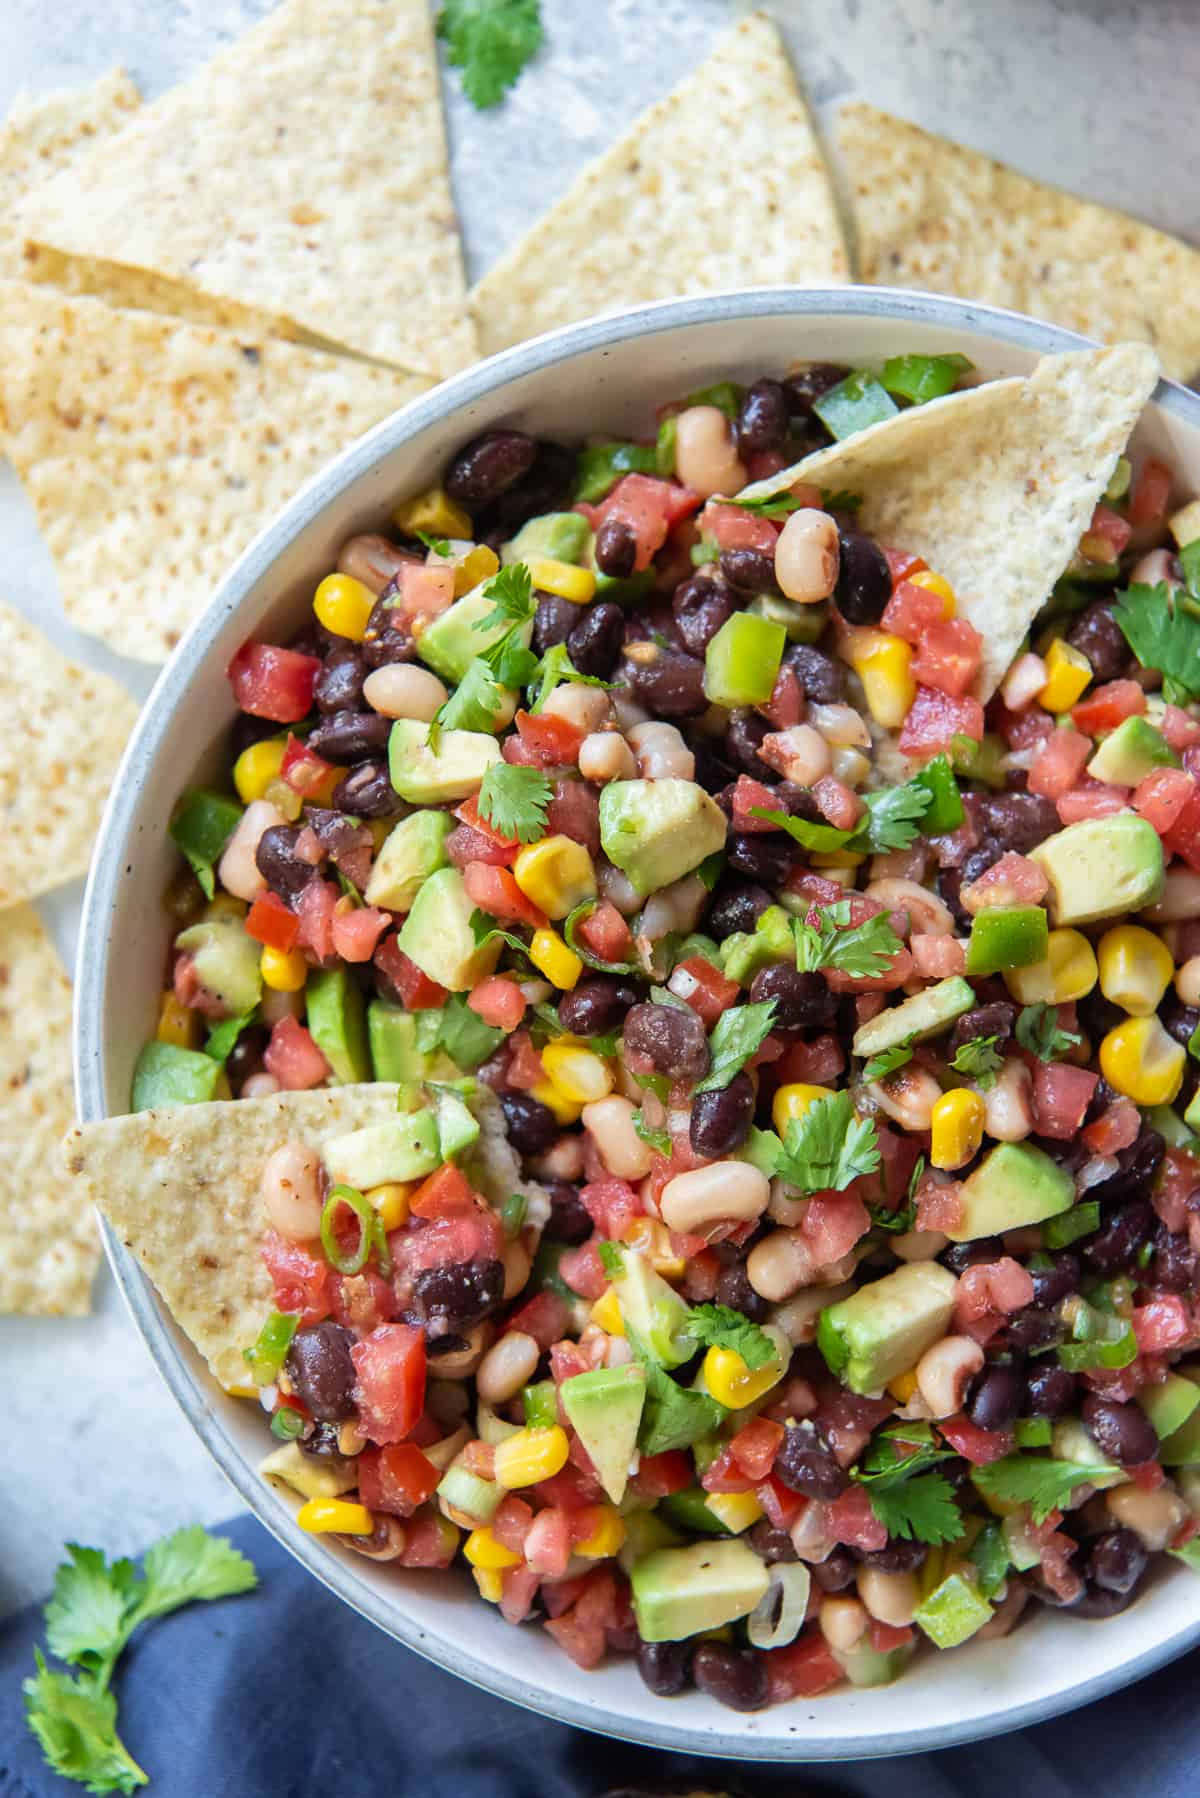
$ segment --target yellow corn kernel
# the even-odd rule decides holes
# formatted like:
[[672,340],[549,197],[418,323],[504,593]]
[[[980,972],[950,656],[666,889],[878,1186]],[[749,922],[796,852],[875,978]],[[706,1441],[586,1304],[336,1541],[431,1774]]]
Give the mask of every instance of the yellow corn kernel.
[[1185,548],[1200,537],[1200,500],[1193,500],[1172,515],[1167,522],[1179,548]]
[[388,1231],[401,1227],[409,1218],[412,1183],[394,1182],[382,1183],[367,1190],[364,1196],[378,1213],[384,1229]]
[[730,1409],[742,1409],[758,1400],[782,1380],[784,1369],[778,1358],[755,1370],[751,1370],[741,1355],[734,1350],[714,1346],[707,1351],[703,1365],[703,1383],[712,1397]]
[[317,587],[313,602],[313,611],[323,627],[334,635],[354,641],[362,641],[367,623],[377,598],[368,587],[350,575],[335,573],[324,578]]
[[1012,996],[1022,1005],[1038,1003],[1066,1004],[1085,997],[1095,986],[1098,975],[1096,956],[1089,940],[1073,928],[1057,928],[1048,933],[1046,958],[1024,967],[1003,970],[1003,977]]
[[594,598],[596,590],[596,577],[594,571],[553,558],[533,556],[528,561],[531,581],[534,587],[581,605],[587,604]]
[[565,1432],[558,1424],[548,1427],[522,1429],[496,1446],[494,1471],[496,1481],[506,1489],[524,1488],[550,1478],[561,1471],[568,1459],[569,1443]]
[[957,610],[956,596],[953,589],[943,576],[927,569],[905,577],[910,583],[935,593],[943,602],[943,619],[949,619],[955,617]]
[[202,1035],[202,1018],[199,1012],[183,1005],[171,990],[162,992],[156,1034],[156,1040],[184,1049],[196,1049],[200,1047]]
[[898,1375],[887,1384],[887,1390],[897,1401],[901,1405],[907,1405],[916,1392],[917,1382],[915,1370],[911,1369]]
[[608,1334],[615,1336],[624,1336],[625,1332],[623,1319],[614,1289],[610,1285],[605,1291],[593,1304],[590,1311],[590,1319]]
[[772,1120],[778,1134],[782,1137],[790,1120],[802,1118],[816,1101],[833,1095],[832,1090],[823,1086],[804,1083],[791,1083],[781,1087],[776,1091],[772,1104]]
[[285,992],[296,992],[304,987],[307,977],[308,967],[303,953],[298,950],[284,951],[269,945],[263,945],[260,958],[260,969],[264,984],[273,990]]
[[501,1571],[497,1569],[476,1567],[471,1570],[480,1596],[490,1603],[499,1604],[503,1595],[503,1585]]
[[594,1530],[585,1538],[574,1545],[574,1552],[585,1558],[594,1559],[608,1558],[616,1554],[625,1541],[627,1534],[626,1524],[614,1505],[604,1505],[598,1508],[602,1513]]
[[764,1514],[762,1507],[753,1491],[741,1493],[707,1494],[706,1502],[708,1509],[733,1533],[740,1534],[762,1518]]
[[1110,929],[1102,936],[1097,947],[1100,987],[1104,997],[1135,1017],[1145,1017],[1155,1012],[1174,975],[1174,960],[1162,939],[1143,926],[1125,925]]
[[861,681],[868,707],[876,722],[886,729],[900,729],[916,697],[916,682],[911,673],[912,647],[901,638],[883,631],[866,630],[856,633],[850,652],[851,662]]
[[513,865],[513,875],[522,892],[551,919],[558,920],[566,917],[575,907],[596,895],[595,872],[591,856],[583,845],[563,835],[550,835],[521,849]]
[[614,1076],[608,1063],[592,1051],[568,1041],[558,1041],[547,1045],[542,1054],[542,1060],[547,1076],[563,1097],[572,1103],[587,1104],[607,1097],[614,1088]]
[[473,1529],[463,1546],[463,1553],[467,1561],[474,1567],[482,1569],[499,1570],[519,1564],[521,1557],[501,1543],[489,1527]]
[[854,870],[866,860],[866,855],[844,849],[839,851],[823,852],[812,852],[808,857],[810,865],[828,874],[840,869]]
[[583,961],[567,945],[557,932],[546,926],[535,931],[531,939],[528,954],[533,965],[559,990],[570,990],[576,985],[583,971]]
[[1156,1016],[1128,1018],[1108,1032],[1101,1041],[1099,1055],[1101,1070],[1105,1078],[1114,1089],[1140,1106],[1171,1105],[1179,1092],[1186,1063],[1186,1049],[1170,1037]]
[[552,1081],[547,1078],[538,1082],[535,1086],[529,1089],[531,1097],[535,1098],[552,1112],[557,1122],[564,1127],[578,1121],[582,1110],[582,1103],[568,1099]]
[[473,532],[472,522],[466,511],[449,499],[440,487],[434,486],[408,500],[401,502],[393,509],[392,518],[398,529],[407,535],[413,536],[420,532],[440,538],[470,540]]
[[501,565],[495,552],[488,545],[473,545],[456,562],[454,568],[454,598],[460,597],[494,575]]
[[642,1215],[632,1220],[623,1233],[623,1241],[646,1258],[655,1272],[668,1280],[681,1279],[686,1271],[687,1263],[685,1258],[672,1248],[670,1238],[671,1232],[661,1220]]
[[317,1534],[332,1533],[351,1535],[370,1535],[374,1528],[374,1519],[368,1507],[354,1501],[337,1498],[310,1498],[301,1506],[295,1519],[299,1527],[309,1533]]
[[968,1088],[957,1088],[943,1093],[933,1106],[931,1116],[931,1144],[930,1159],[933,1166],[943,1170],[952,1170],[963,1166],[976,1154],[982,1141],[985,1116],[985,1102],[979,1094]]
[[286,745],[286,738],[271,737],[250,745],[238,757],[233,768],[233,781],[239,797],[245,805],[264,797],[268,786],[279,778]]
[[1057,714],[1068,711],[1081,696],[1094,675],[1088,657],[1061,638],[1056,638],[1045,653],[1044,658],[1048,674],[1047,682],[1036,697],[1038,705],[1049,712]]

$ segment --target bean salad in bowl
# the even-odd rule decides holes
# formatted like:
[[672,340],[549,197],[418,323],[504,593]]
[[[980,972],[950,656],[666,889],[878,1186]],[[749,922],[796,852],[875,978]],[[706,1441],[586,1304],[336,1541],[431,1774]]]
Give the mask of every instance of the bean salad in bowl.
[[[810,363],[664,400],[642,438],[564,444],[497,427],[461,445],[436,486],[396,501],[389,530],[347,540],[293,640],[245,642],[227,671],[239,709],[224,781],[182,794],[171,831],[186,860],[166,896],[176,929],[158,1026],[134,1072],[134,1111],[395,1082],[390,1117],[323,1147],[284,1132],[261,1168],[262,1252],[276,1301],[244,1360],[275,1439],[263,1468],[301,1497],[300,1526],[402,1567],[464,1571],[509,1623],[546,1630],[583,1669],[628,1654],[654,1694],[699,1690],[740,1711],[898,1677],[915,1653],[1008,1633],[1043,1604],[1094,1620],[1136,1603],[1161,1556],[1200,1564],[1200,1065],[1200,507],[1161,460],[1091,453],[1072,539],[1042,580],[1036,531],[1011,570],[967,583],[996,473],[987,463],[937,562],[928,532],[900,534],[895,496],[978,415],[999,445],[1036,379],[977,385],[963,356],[903,355],[867,369]],[[1052,486],[1041,438],[1027,452],[1029,505]],[[1030,605],[1001,602],[1033,568]]]

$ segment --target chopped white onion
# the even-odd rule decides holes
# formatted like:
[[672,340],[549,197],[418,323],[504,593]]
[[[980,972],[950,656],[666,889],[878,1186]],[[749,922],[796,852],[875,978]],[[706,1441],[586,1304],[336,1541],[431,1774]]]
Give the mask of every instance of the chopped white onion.
[[776,1563],[771,1566],[768,1589],[748,1619],[747,1631],[750,1642],[757,1648],[767,1650],[783,1647],[794,1641],[804,1623],[811,1587],[811,1578],[808,1567],[802,1563]]
[[1121,1170],[1117,1158],[1097,1156],[1085,1163],[1076,1177],[1077,1191],[1081,1192],[1108,1179]]

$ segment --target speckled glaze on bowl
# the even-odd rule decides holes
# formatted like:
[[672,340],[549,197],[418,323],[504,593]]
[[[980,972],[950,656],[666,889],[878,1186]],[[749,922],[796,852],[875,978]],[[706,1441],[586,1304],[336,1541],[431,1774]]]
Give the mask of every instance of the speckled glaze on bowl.
[[[224,668],[245,638],[294,630],[345,537],[384,520],[390,503],[435,479],[449,453],[484,428],[505,424],[556,437],[643,426],[654,402],[725,377],[748,379],[805,357],[853,364],[903,352],[965,351],[986,376],[1025,372],[1045,352],[1081,347],[1083,339],[1016,315],[933,296],[851,287],[839,290],[762,289],[661,304],[549,334],[474,367],[387,420],[333,461],[256,537],[167,664],[140,718],[104,817],[85,900],[76,999],[76,1073],[81,1117],[88,1122],[126,1110],[133,1062],[153,1023],[168,932],[159,897],[175,861],[165,828],[181,788],[221,769],[221,744],[235,711]],[[973,1644],[961,1653],[922,1655],[896,1686],[845,1690],[747,1715],[733,1713],[696,1692],[667,1702],[648,1693],[629,1658],[583,1675],[538,1628],[512,1629],[460,1579],[380,1567],[298,1531],[293,1507],[261,1482],[254,1468],[270,1443],[258,1409],[223,1395],[161,1307],[130,1253],[106,1230],[106,1248],[125,1300],[161,1373],[202,1440],[249,1508],[317,1579],[380,1628],[464,1679],[569,1724],[670,1749],[735,1758],[816,1761],[918,1752],[1020,1728],[1097,1698],[1147,1673],[1200,1640],[1200,1589],[1184,1567],[1165,1572],[1128,1612],[1103,1622],[1079,1622],[1046,1611],[1006,1640]],[[1200,397],[1164,382],[1139,427],[1137,443],[1170,461],[1200,491]]]

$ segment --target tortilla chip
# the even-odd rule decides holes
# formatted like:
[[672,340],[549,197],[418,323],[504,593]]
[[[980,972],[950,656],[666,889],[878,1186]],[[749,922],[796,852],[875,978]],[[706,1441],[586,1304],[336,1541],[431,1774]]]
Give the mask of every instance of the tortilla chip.
[[439,377],[470,363],[475,353],[447,164],[432,27],[425,0],[287,0],[185,83],[142,109],[121,136],[99,145],[29,197],[17,211],[25,237],[72,257],[144,271],[277,322],[282,331],[345,347],[357,354]]
[[709,58],[673,92],[642,115],[613,147],[584,170],[557,204],[501,259],[475,289],[471,301],[485,354],[587,316],[670,297],[705,293],[754,283],[831,284],[847,280],[848,260],[830,180],[806,107],[774,24],[753,14],[720,39]]
[[89,1310],[90,1287],[101,1254],[93,1214],[77,1193],[65,1187],[59,1170],[58,1146],[74,1115],[71,1063],[71,985],[34,910],[21,906],[0,915],[0,1312],[47,1315],[83,1315]]
[[10,230],[8,215],[30,190],[72,163],[97,140],[121,130],[140,101],[136,87],[122,69],[115,69],[86,88],[57,90],[37,96],[19,95],[0,129],[0,275],[11,277],[22,275],[22,234]]
[[1109,342],[1134,339],[1154,345],[1166,373],[1184,381],[1200,369],[1200,250],[1123,214],[1040,183],[982,155],[861,103],[844,107],[837,123],[837,140],[846,168],[856,228],[861,279],[869,283],[926,289],[1011,308]]
[[430,387],[429,380],[267,339],[248,342],[213,328],[186,325],[146,313],[114,310],[93,299],[68,299],[35,285],[0,282],[0,424],[8,428],[6,447],[30,496],[58,570],[67,613],[74,624],[127,656],[153,662],[165,658],[248,542],[300,485],[365,430]]
[[0,636],[5,652],[0,659],[0,835],[5,845],[0,864],[0,908],[48,891],[86,872],[105,799],[138,708],[116,681],[66,660],[26,618],[0,603]]
[[983,663],[974,689],[979,699],[989,698],[1077,547],[1157,377],[1157,358],[1148,347],[1132,344],[1043,358],[1031,375],[992,382],[907,411],[824,449],[743,491],[742,500],[781,491],[800,481],[861,496],[861,525],[882,542],[920,554],[956,591],[958,615],[973,624],[984,639]]

